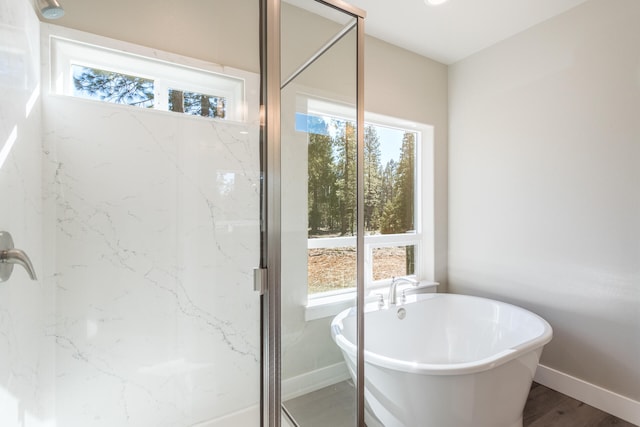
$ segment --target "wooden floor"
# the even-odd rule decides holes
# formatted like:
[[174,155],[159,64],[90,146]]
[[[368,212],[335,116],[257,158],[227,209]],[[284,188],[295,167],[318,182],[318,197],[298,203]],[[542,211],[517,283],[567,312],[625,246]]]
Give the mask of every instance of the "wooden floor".
[[524,427],[607,427],[611,426],[624,427],[633,427],[634,425],[560,393],[538,384],[534,383],[529,394],[524,411]]
[[[533,383],[524,411],[524,427],[632,427],[636,426],[541,385]],[[355,425],[355,390],[351,381],[345,381],[285,402],[285,407],[301,427],[351,427]]]

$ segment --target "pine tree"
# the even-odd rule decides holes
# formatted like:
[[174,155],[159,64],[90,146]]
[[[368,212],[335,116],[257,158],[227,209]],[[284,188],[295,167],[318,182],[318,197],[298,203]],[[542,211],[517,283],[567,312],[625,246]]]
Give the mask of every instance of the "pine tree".
[[395,163],[392,159],[388,162],[382,175],[381,199],[382,209],[380,220],[380,228],[382,234],[404,233],[415,228],[414,220],[415,158],[415,134],[406,132],[403,137],[399,162]]
[[403,137],[400,158],[398,165],[396,183],[395,196],[395,207],[400,229],[397,231],[402,233],[415,229],[414,222],[414,208],[415,170],[415,134],[406,132]]
[[75,90],[80,94],[92,98],[97,98],[103,101],[122,104],[136,105],[148,108],[153,108],[154,92],[154,81],[140,77],[134,76],[81,66],[74,66],[73,80]]
[[[415,223],[414,219],[415,213],[415,154],[416,150],[414,133],[405,132],[403,139],[401,150],[401,154],[398,166],[398,171],[396,184],[395,207],[397,211],[398,226],[397,233],[405,233],[415,229]],[[413,274],[415,271],[415,246],[405,246],[406,256],[405,274]]]
[[380,202],[378,208],[379,226],[381,234],[393,234],[398,227],[394,205],[395,201],[396,179],[398,163],[391,159],[390,159],[385,166],[384,170],[381,170]]
[[182,91],[174,89],[169,89],[169,102],[168,109],[169,111],[185,113],[191,115],[196,115],[204,117],[221,118],[225,118],[226,112],[226,102],[225,98],[208,95],[195,92]]
[[337,155],[336,169],[337,183],[337,190],[336,194],[338,200],[340,235],[353,235],[355,231],[356,206],[356,130],[353,123],[334,120],[334,124],[338,130],[338,134],[335,140],[335,151]]
[[366,231],[373,231],[377,229],[381,198],[381,192],[382,180],[380,172],[381,167],[380,162],[381,154],[380,145],[380,141],[374,126],[370,125],[365,127],[364,140],[364,226]]
[[308,217],[310,234],[318,234],[320,229],[330,229],[333,224],[331,217],[332,213],[332,205],[335,201],[336,181],[333,153],[333,142],[329,134],[326,121],[317,117],[309,117],[308,175]]

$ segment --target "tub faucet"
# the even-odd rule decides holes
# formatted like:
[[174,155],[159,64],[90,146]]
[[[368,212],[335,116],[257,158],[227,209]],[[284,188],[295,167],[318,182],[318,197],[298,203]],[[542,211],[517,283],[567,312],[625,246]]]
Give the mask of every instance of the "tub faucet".
[[400,282],[406,282],[416,286],[420,283],[416,280],[408,277],[393,277],[390,287],[388,301],[388,305],[397,305],[397,284]]

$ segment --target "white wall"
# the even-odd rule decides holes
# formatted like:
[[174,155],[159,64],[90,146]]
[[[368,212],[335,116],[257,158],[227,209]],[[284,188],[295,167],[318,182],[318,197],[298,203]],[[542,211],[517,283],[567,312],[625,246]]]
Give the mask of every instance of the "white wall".
[[544,350],[541,364],[640,402],[640,120],[640,2],[633,0],[593,0],[457,63],[450,68],[450,130],[449,285],[452,292],[484,295],[520,304],[544,316],[554,327],[554,339]]
[[41,179],[41,129],[39,24],[34,12],[25,0],[10,0],[0,3],[0,97],[0,204],[0,231],[10,232],[17,248],[24,250],[31,259],[38,277],[37,281],[31,281],[23,268],[16,265],[9,280],[0,284],[0,424],[4,427],[47,426],[52,418],[51,392],[52,358],[43,333],[51,294],[43,283],[43,253]]
[[178,2],[165,0],[144,1],[114,0],[100,2],[80,0],[64,0],[65,15],[54,22],[58,25],[133,43],[151,48],[157,49],[253,72],[259,72],[259,2],[254,0],[182,0]]

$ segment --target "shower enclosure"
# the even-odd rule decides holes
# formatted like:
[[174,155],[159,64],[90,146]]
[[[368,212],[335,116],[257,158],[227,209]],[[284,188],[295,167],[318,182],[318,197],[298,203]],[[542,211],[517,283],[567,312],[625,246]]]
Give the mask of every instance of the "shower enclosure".
[[[144,8],[143,2],[88,2],[66,0],[64,18],[49,22],[35,13],[31,0],[9,0],[0,5],[0,63],[3,68],[0,83],[0,231],[10,231],[17,246],[29,254],[39,279],[33,280],[19,268],[0,288],[0,426],[278,426],[285,422],[306,423],[280,404],[337,380],[346,381],[349,376],[335,366],[340,355],[331,342],[327,320],[304,320],[309,299],[307,261],[309,244],[307,180],[311,139],[338,133],[351,145],[343,185],[352,197],[344,212],[352,238],[346,251],[354,257],[353,272],[344,279],[350,289],[362,291],[362,211],[357,209],[362,181],[362,65],[363,13],[339,1],[290,0],[185,2]],[[350,424],[363,423],[362,370],[353,385]],[[326,127],[321,133],[310,128],[321,123]],[[113,89],[129,87],[127,94]]]
[[[267,219],[266,260],[269,289],[264,320],[269,335],[278,341],[269,341],[270,377],[276,379],[266,387],[267,395],[272,396],[269,421],[274,425],[281,425],[279,409],[283,403],[283,422],[299,425],[363,425],[362,372],[359,373],[357,384],[349,383],[349,376],[337,348],[331,341],[329,318],[309,318],[314,290],[312,283],[321,272],[313,273],[308,250],[317,242],[318,230],[311,225],[310,206],[316,205],[322,191],[313,178],[327,173],[329,157],[341,156],[341,162],[339,215],[347,238],[341,244],[344,257],[336,261],[347,266],[335,292],[361,307],[363,299],[363,250],[362,207],[363,165],[363,12],[338,1],[273,1],[274,10],[267,7],[265,27],[268,35],[276,35],[280,40],[266,38],[266,71],[262,74],[265,82],[267,147],[264,165],[267,188]],[[316,406],[312,417],[294,401],[338,383],[347,390],[340,414]],[[326,154],[323,158],[318,151],[319,147]],[[331,140],[342,141],[333,146]]]
[[[16,270],[10,280],[0,283],[0,421],[2,426],[223,426],[230,418],[251,426],[260,424],[260,296],[253,289],[253,269],[260,259],[259,69],[258,2],[184,2],[174,11],[157,4],[151,10],[129,2],[86,3],[69,0],[63,3],[67,13],[59,21],[40,21],[29,0],[9,0],[0,6],[2,41],[0,56],[3,100],[0,182],[0,229],[12,232],[15,244],[30,255],[40,280],[31,282],[24,272]],[[230,41],[211,54],[202,40],[221,39],[231,25],[256,36]],[[209,16],[204,26],[200,16]]]

